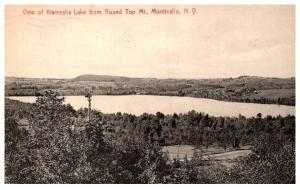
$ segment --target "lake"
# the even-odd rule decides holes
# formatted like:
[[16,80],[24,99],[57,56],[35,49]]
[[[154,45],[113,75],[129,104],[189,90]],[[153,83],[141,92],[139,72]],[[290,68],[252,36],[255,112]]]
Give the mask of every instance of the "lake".
[[[136,115],[140,115],[145,112],[154,114],[159,111],[165,114],[181,113],[185,113],[191,110],[194,110],[198,112],[204,112],[210,115],[217,116],[223,116],[236,117],[240,114],[247,117],[255,116],[260,112],[263,116],[270,115],[275,116],[280,115],[285,116],[289,114],[291,115],[295,115],[295,106],[291,106],[268,104],[242,103],[236,102],[228,102],[209,99],[188,97],[164,96],[142,95],[106,96],[108,95],[96,95],[92,97],[92,107],[104,113],[114,113],[118,112],[135,114]],[[83,96],[65,96],[65,102],[71,104],[76,109],[88,106],[88,100]],[[31,96],[10,96],[8,98],[24,102],[31,103],[35,102],[35,97]]]

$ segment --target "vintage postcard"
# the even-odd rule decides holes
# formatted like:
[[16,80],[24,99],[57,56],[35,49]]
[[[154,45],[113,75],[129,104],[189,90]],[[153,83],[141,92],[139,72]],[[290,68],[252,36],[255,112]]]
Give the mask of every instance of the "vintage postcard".
[[5,184],[11,184],[282,184],[295,184],[295,5],[5,5]]

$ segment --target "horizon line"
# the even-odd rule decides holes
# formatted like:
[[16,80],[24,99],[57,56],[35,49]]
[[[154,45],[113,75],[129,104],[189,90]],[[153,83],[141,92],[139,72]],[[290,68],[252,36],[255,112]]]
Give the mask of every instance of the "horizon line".
[[169,79],[188,80],[195,80],[214,79],[224,79],[233,78],[248,77],[252,77],[271,78],[275,78],[284,79],[295,78],[295,76],[284,77],[272,76],[266,76],[248,75],[244,75],[228,77],[221,77],[203,78],[181,78],[171,77],[163,78],[144,76],[146,77],[136,77],[119,75],[115,75],[99,74],[82,74],[75,77],[70,78],[68,77],[65,78],[61,77],[29,77],[21,76],[23,77],[15,76],[5,76],[5,78],[18,78],[37,79],[74,79],[78,77],[86,75],[101,76],[120,77],[132,78],[139,79]]

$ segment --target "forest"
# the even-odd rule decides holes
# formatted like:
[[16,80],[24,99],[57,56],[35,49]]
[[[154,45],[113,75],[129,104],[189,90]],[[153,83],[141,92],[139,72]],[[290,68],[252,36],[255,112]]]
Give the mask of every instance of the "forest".
[[82,75],[71,79],[50,79],[6,77],[5,84],[5,96],[34,96],[48,89],[53,89],[57,91],[62,95],[66,96],[75,95],[85,95],[88,90],[92,91],[94,95],[150,95],[173,96],[184,96],[200,98],[206,98],[227,101],[268,104],[295,105],[295,78],[273,78],[250,76],[242,76],[235,78],[205,79],[167,79],[145,78],[134,78],[114,76],[98,75]]
[[[175,113],[171,115],[165,115],[159,112],[152,114],[145,113],[139,116],[123,113],[105,114],[93,109],[89,112],[87,108],[76,110],[69,104],[64,104],[64,98],[57,91],[47,90],[37,96],[35,104],[23,103],[15,100],[5,99],[5,183],[65,183],[69,184],[80,183],[107,183],[136,184],[161,183],[165,184],[176,183],[273,183],[295,183],[295,117],[289,115],[285,117],[279,116],[269,116],[263,117],[259,112],[256,117],[248,118],[241,115],[237,117],[216,117],[193,111],[186,113]],[[186,145],[188,144],[198,146],[204,149],[213,146],[221,147],[225,150],[230,149],[237,149],[241,146],[247,145],[251,146],[251,155],[238,159],[232,167],[215,164],[213,160],[205,159],[201,151],[195,153],[191,159],[170,159],[167,152],[162,151],[164,146],[175,145]]]

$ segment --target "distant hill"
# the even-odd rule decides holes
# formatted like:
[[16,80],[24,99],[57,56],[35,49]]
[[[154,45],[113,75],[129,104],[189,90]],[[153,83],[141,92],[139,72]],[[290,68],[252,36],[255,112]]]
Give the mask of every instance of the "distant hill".
[[90,81],[107,82],[124,82],[137,81],[141,82],[142,81],[146,82],[150,80],[158,80],[155,78],[144,78],[128,77],[120,76],[102,75],[84,74],[85,75],[81,75],[70,80],[74,82],[79,81]]
[[131,78],[127,77],[118,76],[102,75],[97,75],[87,74],[83,74],[85,75],[81,75],[70,80],[75,81],[102,81],[113,82],[121,80],[128,80]]

